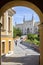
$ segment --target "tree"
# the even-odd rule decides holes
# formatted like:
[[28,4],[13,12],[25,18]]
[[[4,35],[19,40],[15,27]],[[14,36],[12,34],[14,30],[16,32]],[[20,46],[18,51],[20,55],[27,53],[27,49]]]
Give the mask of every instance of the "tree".
[[13,25],[13,38],[15,38],[17,36],[21,36],[22,34],[21,30],[19,28],[15,28]]
[[18,28],[17,29],[17,36],[21,36],[22,34],[21,30]]
[[17,34],[16,29],[13,25],[13,38],[15,38]]

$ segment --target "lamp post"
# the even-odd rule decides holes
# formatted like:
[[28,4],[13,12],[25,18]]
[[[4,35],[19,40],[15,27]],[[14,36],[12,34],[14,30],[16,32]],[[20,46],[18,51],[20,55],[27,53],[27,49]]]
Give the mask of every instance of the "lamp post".
[[0,19],[0,65],[1,65],[1,25],[2,27],[1,20],[1,16]]

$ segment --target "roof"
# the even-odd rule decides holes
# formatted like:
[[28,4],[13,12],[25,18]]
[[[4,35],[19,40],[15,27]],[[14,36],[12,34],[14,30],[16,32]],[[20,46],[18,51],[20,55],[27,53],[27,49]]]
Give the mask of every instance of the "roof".
[[9,9],[7,10],[9,15],[13,16],[13,15],[17,13],[12,9]]

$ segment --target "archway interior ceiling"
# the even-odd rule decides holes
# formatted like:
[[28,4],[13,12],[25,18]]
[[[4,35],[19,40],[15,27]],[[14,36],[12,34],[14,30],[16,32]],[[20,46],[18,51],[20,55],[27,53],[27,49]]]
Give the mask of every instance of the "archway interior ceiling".
[[[39,7],[39,8],[42,12],[43,13],[43,0],[24,0],[24,1],[27,1],[32,3],[35,4],[37,7]],[[2,0],[0,1],[0,8],[3,7],[7,3],[11,1],[14,1],[14,0]],[[16,0],[16,1],[18,1]],[[23,1],[23,0],[22,0]]]

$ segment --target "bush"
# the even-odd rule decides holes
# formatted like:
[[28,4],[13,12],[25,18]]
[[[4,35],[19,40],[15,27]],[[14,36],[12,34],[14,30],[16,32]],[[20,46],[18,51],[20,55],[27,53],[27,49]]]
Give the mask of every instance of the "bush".
[[33,43],[39,46],[40,45],[40,41],[39,41],[35,39],[34,39]]
[[35,39],[39,41],[40,39],[38,35],[36,34],[28,34],[27,37],[28,39],[33,40]]
[[28,39],[33,40],[34,40],[34,34],[28,34],[27,37]]
[[34,35],[34,38],[39,41],[40,39],[38,35]]
[[33,43],[39,46],[40,44],[40,39],[38,35],[36,34],[28,34],[27,36],[28,40],[29,40]]

